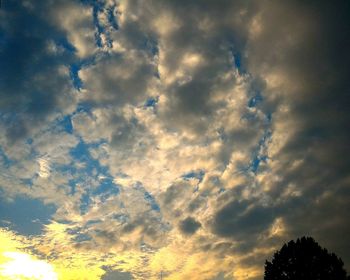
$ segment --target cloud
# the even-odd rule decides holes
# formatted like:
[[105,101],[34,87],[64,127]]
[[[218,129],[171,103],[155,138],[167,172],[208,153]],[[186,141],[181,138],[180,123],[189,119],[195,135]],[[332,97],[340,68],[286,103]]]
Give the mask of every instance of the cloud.
[[108,272],[101,278],[104,280],[112,279],[127,280],[133,279],[130,273],[126,272],[114,271],[110,271],[112,272]]
[[[249,67],[254,74],[263,77],[267,83],[266,95],[276,107],[273,115],[272,140],[269,146],[269,153],[274,162],[270,164],[272,174],[283,174],[278,181],[273,182],[270,176],[263,181],[273,198],[279,197],[286,188],[293,188],[300,193],[300,198],[285,198],[294,202],[290,207],[291,211],[287,216],[287,224],[294,235],[310,232],[320,240],[327,242],[325,236],[327,231],[327,239],[340,230],[347,229],[347,225],[341,213],[346,209],[342,206],[339,209],[339,225],[326,226],[321,217],[315,219],[314,212],[328,216],[330,210],[320,210],[320,204],[328,205],[332,204],[331,200],[337,198],[341,206],[348,199],[348,195],[344,194],[347,178],[346,171],[349,166],[348,158],[341,155],[347,153],[348,126],[349,116],[346,112],[348,101],[346,93],[350,87],[346,77],[348,71],[344,67],[344,62],[349,60],[349,55],[343,47],[344,39],[349,36],[349,30],[345,27],[349,22],[345,14],[349,11],[349,5],[341,0],[337,6],[330,6],[325,0],[315,6],[304,3],[294,3],[290,5],[281,5],[274,3],[267,8],[262,8],[257,20],[260,27],[260,33],[255,35],[248,48]],[[348,259],[347,253],[342,249],[344,245],[340,241],[336,247],[344,259]],[[314,217],[312,222],[306,223],[310,216]],[[272,28],[278,21],[280,28]],[[333,242],[329,242],[330,246],[336,246]],[[297,16],[298,22],[293,21]]]
[[[344,1],[330,4],[325,1],[284,3],[277,1],[200,1],[146,1],[114,1],[48,2],[39,7],[39,2],[6,2],[1,12],[0,60],[5,64],[0,73],[0,153],[0,195],[15,200],[21,194],[46,205],[54,204],[56,211],[38,235],[28,240],[38,253],[48,257],[63,271],[59,276],[68,277],[67,264],[72,260],[71,275],[78,275],[82,263],[94,263],[93,267],[82,272],[96,278],[117,276],[149,280],[163,272],[168,279],[261,279],[264,260],[286,241],[300,235],[312,235],[329,249],[338,253],[348,265],[350,258],[347,239],[338,239],[339,234],[350,235],[347,219],[349,195],[348,123],[348,70],[349,54],[346,48],[349,4]],[[26,213],[16,213],[14,217],[3,217],[7,225],[12,225]]]
[[154,66],[143,54],[136,51],[131,51],[120,54],[119,53],[108,55],[101,59],[94,65],[81,71],[81,78],[87,92],[82,99],[95,103],[96,105],[105,104],[122,104],[127,103],[136,104],[140,102],[144,102],[152,89],[152,85],[155,81],[155,76],[154,74],[156,70]]
[[180,229],[183,233],[188,234],[190,235],[195,233],[201,226],[201,224],[195,220],[195,219],[191,217],[187,217],[187,218],[181,221],[179,225]]
[[95,28],[93,14],[93,7],[77,2],[61,1],[58,3],[53,3],[50,11],[51,21],[65,33],[66,40],[75,48],[78,58],[85,58],[94,54],[97,49],[95,38]]
[[60,113],[68,113],[72,108],[74,101],[68,67],[74,57],[69,48],[69,43],[65,40],[65,36],[58,29],[54,27],[46,16],[39,11],[50,10],[49,4],[43,4],[39,10],[36,3],[27,6],[24,2],[11,1],[4,5],[2,13],[3,20],[0,27],[3,33],[0,56],[2,63],[0,85],[1,96],[0,107],[2,112],[1,125],[10,144],[18,139],[22,139],[38,130],[42,124],[51,121]]
[[270,209],[266,207],[256,206],[254,202],[249,205],[249,202],[244,201],[240,202],[234,201],[229,203],[217,212],[214,218],[214,231],[218,234],[224,236],[232,236],[239,240],[247,238],[247,235],[254,234],[259,234],[265,230],[267,226],[271,224],[273,217]]

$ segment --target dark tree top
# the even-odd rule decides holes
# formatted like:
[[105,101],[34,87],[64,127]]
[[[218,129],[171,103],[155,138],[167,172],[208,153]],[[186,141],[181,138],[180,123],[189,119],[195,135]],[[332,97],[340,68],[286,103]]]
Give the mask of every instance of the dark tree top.
[[346,272],[344,269],[342,260],[333,253],[329,253],[326,248],[321,248],[317,242],[312,237],[303,237],[300,239],[298,238],[296,242],[293,240],[284,245],[280,250],[275,253],[271,262],[267,261],[265,263],[265,271],[264,280],[343,280],[350,279],[346,277]]

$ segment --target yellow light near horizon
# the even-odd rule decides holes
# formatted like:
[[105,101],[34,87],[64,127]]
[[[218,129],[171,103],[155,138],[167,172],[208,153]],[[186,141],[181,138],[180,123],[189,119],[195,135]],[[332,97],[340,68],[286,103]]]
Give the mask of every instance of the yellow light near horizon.
[[42,260],[36,260],[32,258],[29,254],[18,252],[3,252],[3,256],[10,260],[0,265],[0,275],[1,279],[16,280],[28,279],[35,280],[58,280],[57,275],[51,265]]

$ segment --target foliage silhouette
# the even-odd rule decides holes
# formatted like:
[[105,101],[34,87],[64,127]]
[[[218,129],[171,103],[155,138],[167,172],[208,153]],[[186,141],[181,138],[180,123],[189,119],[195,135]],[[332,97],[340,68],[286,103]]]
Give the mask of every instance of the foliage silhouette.
[[321,248],[317,242],[312,237],[303,237],[300,239],[298,238],[296,242],[293,240],[284,245],[280,250],[275,253],[271,262],[267,261],[265,263],[265,271],[264,280],[346,280],[350,278],[346,276],[346,272],[344,269],[342,260],[333,253],[329,253],[326,248]]

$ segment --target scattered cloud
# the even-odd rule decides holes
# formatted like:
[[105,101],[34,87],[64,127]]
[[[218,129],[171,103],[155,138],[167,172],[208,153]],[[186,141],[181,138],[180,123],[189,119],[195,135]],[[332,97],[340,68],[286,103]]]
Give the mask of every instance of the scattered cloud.
[[349,236],[349,165],[349,83],[347,66],[350,62],[346,43],[349,36],[349,3],[320,1],[315,3],[268,1],[195,1],[89,1],[23,1],[4,1],[0,14],[0,132],[0,224],[1,228],[0,275],[6,275],[7,251],[34,262],[54,271],[59,279],[72,279],[83,276],[87,279],[157,279],[161,274],[164,279],[261,279],[264,261],[284,242],[301,235],[310,235],[343,259],[348,270],[350,262],[348,241],[337,236]]

